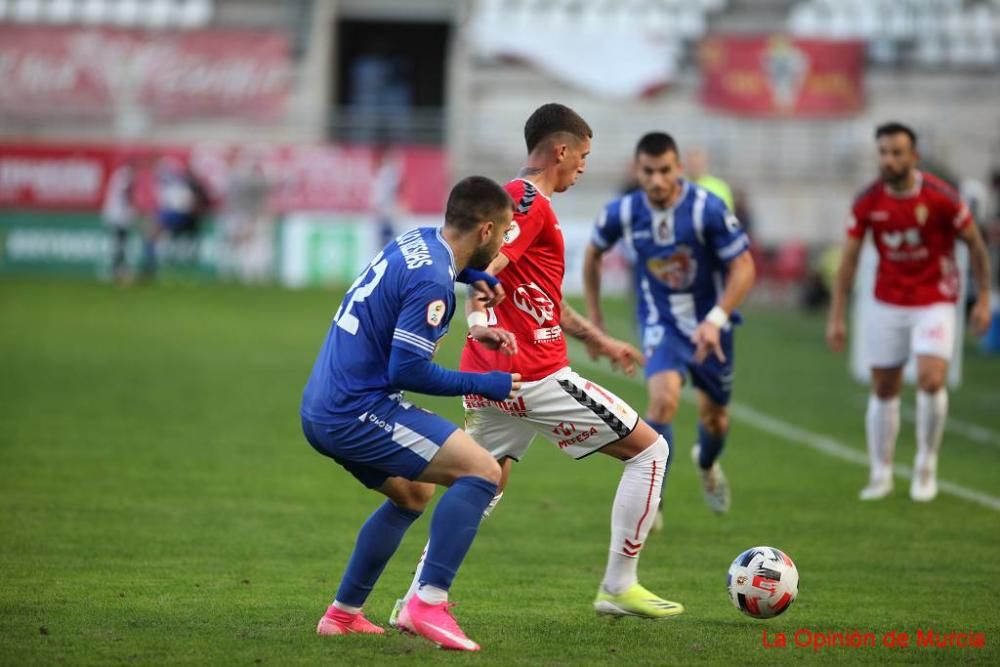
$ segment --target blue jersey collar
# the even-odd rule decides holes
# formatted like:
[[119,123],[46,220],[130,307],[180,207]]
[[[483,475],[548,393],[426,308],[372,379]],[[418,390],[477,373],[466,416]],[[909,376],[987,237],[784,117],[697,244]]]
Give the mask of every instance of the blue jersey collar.
[[458,274],[456,263],[453,251],[447,241],[444,239],[441,228],[436,228],[436,236],[438,240],[444,247],[447,251],[449,255],[452,269],[454,275]]
[[640,189],[641,197],[642,202],[651,213],[673,213],[686,199],[691,189],[690,183],[685,179],[678,179],[681,181],[682,191],[680,195],[670,207],[663,209],[653,206],[649,200],[645,192]]

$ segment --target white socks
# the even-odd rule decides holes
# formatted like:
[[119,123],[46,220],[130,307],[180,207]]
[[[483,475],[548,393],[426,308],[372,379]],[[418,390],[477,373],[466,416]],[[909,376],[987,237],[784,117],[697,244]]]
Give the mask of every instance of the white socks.
[[334,607],[349,614],[356,614],[361,611],[361,607],[354,607],[346,604],[336,600],[332,603]]
[[[869,398],[866,416],[866,431],[872,481],[892,475],[892,462],[900,421],[900,397],[883,400],[872,394]],[[919,468],[926,467],[935,468],[941,443],[948,410],[948,392],[943,388],[932,394],[918,389],[916,397],[916,430],[917,452],[915,467]]]
[[915,467],[919,468],[928,467],[935,469],[948,410],[948,394],[946,388],[941,388],[937,392],[931,393],[918,390],[916,400],[916,429],[917,451]]
[[[414,575],[409,588],[403,599],[408,600],[420,590],[420,579],[424,562],[426,558],[429,542],[425,546],[417,563]],[[499,491],[490,502],[483,512],[483,519],[487,518],[499,502],[503,495],[503,491]],[[433,592],[427,596],[421,594],[420,596],[425,602],[432,603],[426,597],[433,597]]]
[[613,595],[622,593],[637,582],[638,557],[653,523],[659,502],[664,471],[669,449],[665,440],[661,435],[655,443],[639,454],[626,462],[614,501],[611,519],[611,538],[609,558],[602,586],[605,591]]
[[892,465],[896,441],[900,425],[900,401],[899,397],[884,400],[879,398],[874,394],[870,394],[866,415],[866,435],[871,471],[871,480],[875,481],[892,476]]
[[418,587],[416,594],[419,599],[428,604],[435,605],[442,604],[448,600],[448,593],[446,590],[427,584]]

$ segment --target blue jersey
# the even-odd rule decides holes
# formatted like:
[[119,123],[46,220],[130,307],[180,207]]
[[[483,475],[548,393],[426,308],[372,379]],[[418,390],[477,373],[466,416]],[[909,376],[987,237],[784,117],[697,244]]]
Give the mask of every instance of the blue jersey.
[[[682,181],[682,194],[670,209],[654,209],[641,189],[629,193],[605,206],[596,223],[591,242],[604,251],[622,239],[626,255],[634,262],[640,324],[646,334],[663,333],[662,326],[670,327],[689,338],[698,324],[716,304],[724,288],[728,262],[749,249],[749,240],[738,221],[719,197],[687,181]],[[644,346],[656,345],[659,341],[643,340]]]
[[453,253],[436,228],[418,228],[405,233],[386,245],[350,287],[335,315],[304,392],[301,408],[301,415],[316,423],[338,423],[350,418],[355,419],[373,405],[398,391],[389,384],[388,370],[391,347],[400,347],[429,359],[433,356],[437,343],[447,332],[449,323],[455,311],[454,283],[456,270]]

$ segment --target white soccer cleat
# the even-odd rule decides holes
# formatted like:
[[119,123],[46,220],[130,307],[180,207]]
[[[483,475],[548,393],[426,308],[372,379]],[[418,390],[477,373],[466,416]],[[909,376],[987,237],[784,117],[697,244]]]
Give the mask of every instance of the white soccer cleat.
[[711,510],[717,513],[726,513],[731,507],[731,494],[728,480],[722,470],[721,466],[717,460],[713,464],[708,470],[702,469],[699,462],[699,455],[700,447],[697,443],[692,449],[692,459],[701,477],[702,484],[705,500]]
[[928,502],[933,500],[936,496],[938,492],[938,488],[936,476],[936,460],[921,461],[919,455],[913,471],[910,489],[910,496],[913,501],[920,502]]
[[863,501],[869,501],[883,499],[892,493],[893,489],[893,478],[891,468],[883,472],[876,474],[872,474],[866,487],[861,490],[859,494],[859,499]]

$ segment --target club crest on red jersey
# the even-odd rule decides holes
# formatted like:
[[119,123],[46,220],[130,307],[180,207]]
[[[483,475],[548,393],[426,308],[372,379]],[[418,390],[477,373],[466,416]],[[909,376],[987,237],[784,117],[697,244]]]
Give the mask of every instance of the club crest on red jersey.
[[532,317],[538,325],[554,319],[555,303],[533,282],[520,285],[515,289],[513,299],[514,303],[518,308]]
[[504,234],[503,239],[504,244],[510,244],[514,242],[518,237],[520,233],[520,229],[518,224],[516,221],[512,221],[510,225]]

